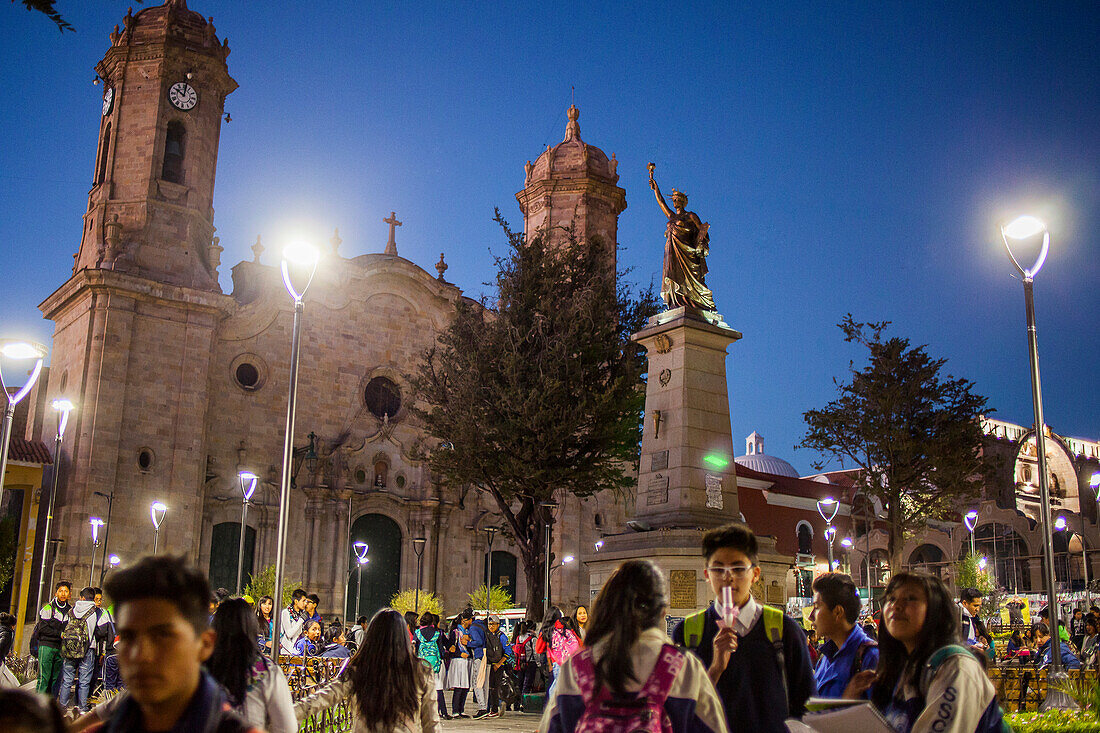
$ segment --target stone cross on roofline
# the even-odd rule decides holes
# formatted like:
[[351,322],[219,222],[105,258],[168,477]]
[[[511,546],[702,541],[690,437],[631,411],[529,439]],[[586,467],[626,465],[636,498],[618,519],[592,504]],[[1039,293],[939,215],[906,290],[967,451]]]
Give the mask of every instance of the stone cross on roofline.
[[383,222],[390,225],[388,241],[385,250],[383,254],[395,256],[398,254],[395,240],[395,230],[397,226],[401,226],[404,224],[397,220],[395,213],[392,210],[389,218],[384,218]]

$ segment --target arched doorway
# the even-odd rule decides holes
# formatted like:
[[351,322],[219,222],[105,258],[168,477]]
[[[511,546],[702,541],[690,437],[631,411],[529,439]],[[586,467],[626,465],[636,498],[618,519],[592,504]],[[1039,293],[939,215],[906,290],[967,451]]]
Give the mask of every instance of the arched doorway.
[[347,565],[349,572],[347,603],[344,617],[354,621],[356,610],[356,596],[358,595],[358,615],[370,617],[376,611],[388,605],[392,596],[400,590],[400,576],[402,545],[402,531],[395,521],[381,514],[366,514],[356,519],[351,529],[351,543],[364,542],[369,546],[367,554],[369,561],[362,569],[362,589],[358,587],[358,563],[353,547],[348,547]]
[[941,578],[941,571],[945,564],[945,558],[942,549],[932,544],[924,544],[917,547],[910,556],[908,563],[911,570],[925,572]]
[[[212,589],[224,588],[231,591],[235,590],[240,542],[240,522],[224,522],[214,525],[212,533],[209,572],[209,581]],[[245,533],[244,556],[241,585],[242,592],[248,583],[253,571],[253,558],[255,542],[255,529],[248,525]]]
[[[515,603],[519,604],[516,598],[517,586],[517,557],[508,551],[494,550],[492,554],[492,586],[502,586],[510,595]],[[483,578],[488,576],[489,568],[485,567],[483,571]],[[486,555],[486,566],[488,565],[488,555]]]

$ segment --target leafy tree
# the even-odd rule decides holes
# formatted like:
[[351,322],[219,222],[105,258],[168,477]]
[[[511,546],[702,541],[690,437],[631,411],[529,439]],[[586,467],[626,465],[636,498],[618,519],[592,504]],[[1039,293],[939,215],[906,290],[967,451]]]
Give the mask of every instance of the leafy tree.
[[551,243],[543,232],[527,243],[523,234],[512,231],[497,211],[496,218],[508,239],[508,255],[496,258],[495,297],[478,302],[459,300],[451,325],[425,355],[416,375],[410,378],[418,393],[417,413],[442,448],[430,452],[430,467],[453,487],[474,487],[491,497],[506,524],[502,531],[517,544],[527,578],[527,607],[533,615],[542,607],[545,528],[552,515],[540,503],[568,493],[579,496],[627,488],[632,480],[625,464],[638,460],[644,392],[640,387],[645,367],[644,352],[629,339],[660,306],[652,289],[636,296],[620,283],[612,265],[615,244],[596,238],[584,243],[570,229],[560,242]]
[[474,609],[497,611],[512,608],[514,601],[510,593],[503,586],[495,585],[491,587],[489,599],[491,603],[488,607],[486,604],[486,585],[483,583],[471,593],[467,594],[470,606]]
[[430,612],[443,617],[443,607],[442,600],[432,592],[423,589],[419,590],[419,603],[417,607],[417,597],[416,588],[402,590],[392,596],[389,603],[390,607],[402,613],[419,609],[418,613]]
[[982,595],[982,607],[980,613],[983,617],[993,617],[999,609],[1003,594],[993,576],[991,568],[987,567],[982,569],[979,555],[968,552],[955,566],[955,584],[958,592],[965,588],[976,588]]
[[[275,591],[275,565],[271,564],[263,568],[258,572],[252,575],[244,590],[244,595],[248,595],[258,602],[263,595],[273,596]],[[290,604],[293,591],[301,586],[300,581],[284,575],[282,593],[282,598],[274,610],[276,612]]]
[[985,398],[974,393],[971,381],[942,374],[946,359],[933,359],[923,346],[911,346],[908,339],[897,337],[884,339],[883,333],[890,323],[858,323],[848,314],[839,325],[847,342],[859,343],[869,350],[868,364],[860,370],[849,364],[851,382],[838,385],[839,397],[822,408],[809,410],[802,415],[808,429],[800,445],[860,466],[855,488],[883,502],[889,533],[888,549],[892,568],[901,568],[904,541],[925,526],[928,520],[954,517],[960,505],[978,495],[990,470],[983,458],[979,415],[987,411]]
[[[74,31],[75,29],[61,16],[60,12],[56,10],[55,6],[57,0],[21,0],[22,4],[29,10],[39,12],[45,15],[57,25],[59,31],[63,32],[67,30]],[[12,0],[13,4],[16,0]]]
[[0,521],[0,589],[4,588],[13,578],[17,550],[19,523],[19,518],[15,516],[5,516]]

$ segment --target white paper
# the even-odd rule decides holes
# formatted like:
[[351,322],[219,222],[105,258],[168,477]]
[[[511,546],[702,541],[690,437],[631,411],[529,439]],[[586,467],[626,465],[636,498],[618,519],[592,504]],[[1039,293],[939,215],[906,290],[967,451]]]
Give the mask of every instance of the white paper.
[[816,733],[852,733],[856,730],[860,733],[896,733],[893,729],[870,703],[866,702],[855,706],[840,708],[826,712],[808,714],[804,716],[801,722]]

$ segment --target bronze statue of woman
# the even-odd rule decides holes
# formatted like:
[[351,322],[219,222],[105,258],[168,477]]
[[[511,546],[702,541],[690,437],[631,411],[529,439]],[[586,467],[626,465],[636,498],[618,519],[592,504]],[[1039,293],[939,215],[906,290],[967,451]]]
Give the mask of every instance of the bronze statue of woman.
[[649,163],[650,185],[662,210],[668,218],[662,277],[661,296],[668,309],[683,307],[700,314],[708,321],[716,323],[721,321],[721,316],[717,314],[712,292],[706,285],[705,278],[708,271],[705,258],[709,255],[709,225],[702,222],[695,213],[686,210],[688,200],[685,194],[673,188],[671,209],[666,202],[653,176],[654,164]]

